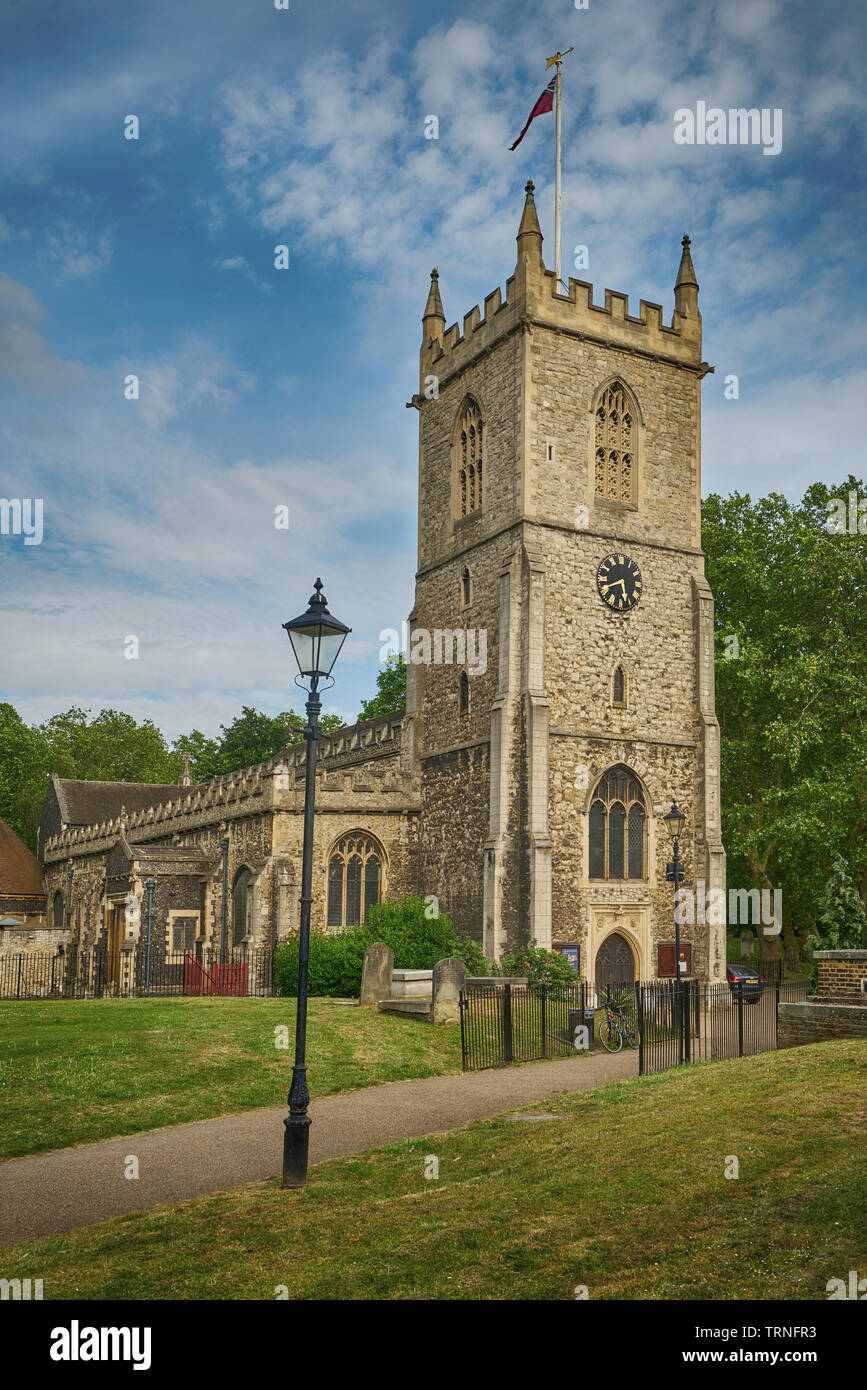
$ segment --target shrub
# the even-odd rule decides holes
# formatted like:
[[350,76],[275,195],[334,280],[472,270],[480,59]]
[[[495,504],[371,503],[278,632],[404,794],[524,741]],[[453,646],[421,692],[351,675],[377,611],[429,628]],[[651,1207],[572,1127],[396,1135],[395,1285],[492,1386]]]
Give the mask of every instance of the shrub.
[[[393,948],[395,969],[430,969],[441,959],[452,955],[463,960],[470,974],[488,973],[488,964],[478,943],[458,934],[451,920],[443,914],[433,917],[426,915],[430,910],[422,898],[406,897],[401,902],[380,904],[370,909],[365,923],[331,933],[319,928],[310,931],[309,994],[348,997],[359,996],[365,950],[379,940]],[[274,975],[276,987],[282,995],[298,995],[298,931],[275,951]]]
[[852,879],[846,859],[838,855],[833,864],[831,874],[827,882],[817,921],[817,931],[808,938],[807,944],[814,949],[834,949],[861,948],[867,941],[867,915],[858,890]]
[[551,989],[573,988],[581,978],[564,955],[558,952],[548,951],[533,940],[529,945],[504,955],[500,963],[499,973],[503,975],[526,976],[528,984],[534,987],[545,987]]

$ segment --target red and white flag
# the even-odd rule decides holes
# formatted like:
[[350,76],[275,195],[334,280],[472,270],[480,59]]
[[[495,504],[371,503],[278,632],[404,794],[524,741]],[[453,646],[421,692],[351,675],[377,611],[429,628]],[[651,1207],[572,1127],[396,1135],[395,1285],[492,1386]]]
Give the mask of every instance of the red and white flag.
[[519,145],[535,116],[553,111],[556,78],[553,78],[536,102],[525,125],[516,141],[508,149],[513,150]]

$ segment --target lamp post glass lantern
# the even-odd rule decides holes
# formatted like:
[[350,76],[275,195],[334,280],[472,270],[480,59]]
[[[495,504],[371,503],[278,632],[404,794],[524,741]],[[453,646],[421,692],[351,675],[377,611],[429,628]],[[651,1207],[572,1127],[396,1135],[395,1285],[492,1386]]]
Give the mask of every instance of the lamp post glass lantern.
[[318,692],[320,680],[333,684],[331,672],[350,628],[329,614],[321,580],[317,578],[307,611],[284,625],[299,669],[296,684],[308,690],[306,705],[307,721],[303,734],[306,743],[305,792],[300,917],[295,1053],[292,1080],[288,1098],[289,1113],[284,1122],[282,1188],[304,1188],[307,1178],[310,1118],[308,1114],[309,1096],[306,1077],[306,1034],[312,877],[313,833],[315,806],[315,774],[321,705]]

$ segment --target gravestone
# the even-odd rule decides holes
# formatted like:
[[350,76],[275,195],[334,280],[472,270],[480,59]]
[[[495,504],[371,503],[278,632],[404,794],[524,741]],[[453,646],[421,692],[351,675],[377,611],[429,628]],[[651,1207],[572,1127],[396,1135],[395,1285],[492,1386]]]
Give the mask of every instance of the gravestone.
[[752,931],[746,930],[741,933],[740,942],[740,951],[741,959],[752,963],[754,958],[754,952],[753,945],[754,939]]
[[378,942],[367,948],[364,958],[361,984],[360,1005],[377,1005],[380,1001],[390,999],[391,995],[394,955],[392,948],[384,943]]
[[434,1024],[460,1022],[460,992],[465,988],[467,971],[464,962],[457,958],[451,957],[437,962],[433,969],[431,1019]]

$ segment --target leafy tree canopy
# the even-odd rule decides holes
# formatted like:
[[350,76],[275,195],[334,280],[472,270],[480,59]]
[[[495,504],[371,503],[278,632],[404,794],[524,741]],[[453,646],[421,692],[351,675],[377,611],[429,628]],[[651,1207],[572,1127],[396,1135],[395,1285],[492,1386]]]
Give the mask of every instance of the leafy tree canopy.
[[[190,770],[194,783],[262,762],[303,737],[305,718],[293,712],[270,716],[245,705],[230,724],[221,726],[221,736],[215,740],[194,729],[169,745],[150,719],[139,723],[127,712],[105,709],[91,719],[89,712],[75,707],[47,719],[42,725],[27,726],[10,703],[0,703],[0,814],[29,846],[35,850],[38,824],[50,774],[92,780],[162,783],[176,782],[182,771],[184,754],[190,755]],[[326,735],[343,724],[337,715],[325,715],[319,724]]]
[[403,654],[399,652],[390,656],[376,677],[377,694],[368,701],[364,701],[358,719],[367,719],[404,710],[406,701],[406,667]]
[[833,531],[832,498],[865,497],[864,483],[851,476],[837,488],[815,483],[797,504],[776,493],[754,501],[747,495],[709,496],[703,506],[703,543],[707,556],[707,576],[715,596],[717,645],[716,696],[722,736],[722,816],[730,885],[778,887],[783,890],[784,932],[791,932],[792,923],[812,925],[834,858],[843,853],[853,868],[863,900],[867,900],[867,538],[858,531]]

